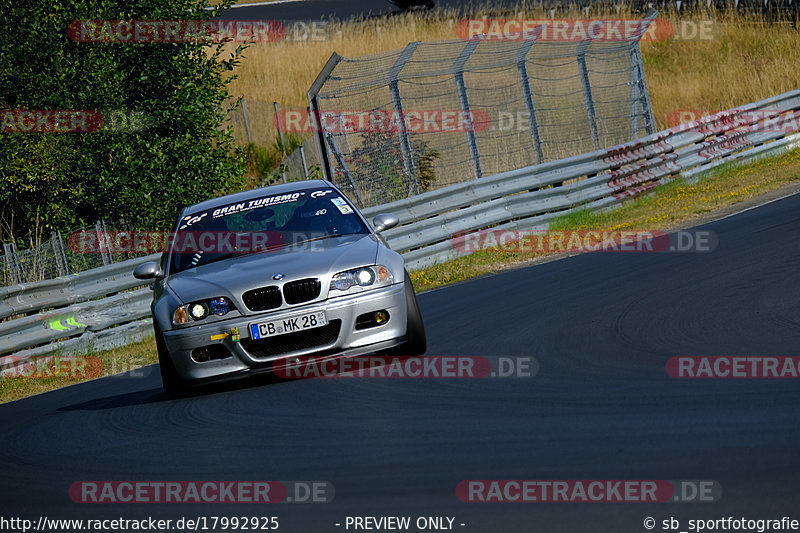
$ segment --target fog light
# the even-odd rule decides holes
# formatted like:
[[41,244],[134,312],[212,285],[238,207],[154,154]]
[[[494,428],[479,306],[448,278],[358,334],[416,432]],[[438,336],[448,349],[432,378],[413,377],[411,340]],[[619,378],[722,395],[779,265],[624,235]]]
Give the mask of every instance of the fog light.
[[374,312],[367,313],[357,316],[355,323],[355,329],[360,330],[377,327],[382,325],[389,321],[390,316],[387,310],[381,310]]
[[194,361],[199,363],[211,361],[211,355],[210,350],[206,347],[202,347],[194,350],[191,356]]
[[214,345],[210,345],[199,347],[193,350],[191,354],[191,359],[197,363],[203,363],[215,360],[220,360],[232,357],[232,354],[221,344],[216,344]]

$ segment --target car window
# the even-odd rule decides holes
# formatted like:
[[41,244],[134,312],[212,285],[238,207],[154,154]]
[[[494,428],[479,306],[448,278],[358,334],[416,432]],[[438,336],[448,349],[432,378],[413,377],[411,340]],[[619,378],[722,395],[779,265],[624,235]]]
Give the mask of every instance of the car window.
[[284,246],[319,238],[338,235],[369,233],[368,229],[349,202],[333,189],[321,188],[253,198],[247,201],[229,204],[187,215],[180,221],[171,249],[170,273],[175,273],[236,254],[277,246]]

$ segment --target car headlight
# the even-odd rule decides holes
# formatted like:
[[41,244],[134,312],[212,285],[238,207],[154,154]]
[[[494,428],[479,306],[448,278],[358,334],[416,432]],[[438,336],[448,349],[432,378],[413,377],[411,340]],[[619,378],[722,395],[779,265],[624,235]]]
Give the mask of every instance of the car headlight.
[[365,287],[376,287],[393,283],[393,277],[390,271],[384,265],[377,265],[373,266],[368,266],[341,272],[334,275],[331,280],[331,290],[346,291],[356,286]]
[[222,297],[195,302],[178,307],[174,312],[173,317],[173,325],[179,325],[184,324],[190,321],[197,321],[202,320],[211,315],[223,316],[235,308],[228,298]]

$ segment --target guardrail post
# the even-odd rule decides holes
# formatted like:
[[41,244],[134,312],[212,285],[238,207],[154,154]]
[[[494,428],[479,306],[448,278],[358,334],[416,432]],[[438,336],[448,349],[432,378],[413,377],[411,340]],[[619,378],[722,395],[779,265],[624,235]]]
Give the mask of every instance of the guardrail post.
[[348,181],[350,186],[354,193],[359,207],[366,207],[355,180],[348,168],[343,156],[342,155],[336,144],[332,134],[328,133],[326,136],[327,141],[339,167],[345,175]]
[[479,180],[482,176],[482,171],[479,152],[474,127],[474,123],[471,116],[471,110],[464,77],[464,67],[480,42],[480,37],[476,36],[467,43],[453,65],[453,68],[462,112],[465,114],[465,121],[467,139],[474,170],[475,178]]
[[530,134],[536,155],[536,164],[544,163],[544,157],[542,147],[538,121],[527,66],[527,57],[535,42],[541,32],[541,26],[538,26],[535,33],[530,40],[526,40],[518,51],[516,56],[521,86],[527,109]]
[[389,88],[391,93],[393,108],[398,117],[398,136],[400,144],[404,167],[409,180],[409,196],[413,196],[419,194],[421,187],[416,172],[415,165],[413,159],[413,152],[409,134],[405,127],[406,123],[404,110],[400,93],[398,80],[400,73],[419,45],[419,41],[408,44],[388,73]]
[[586,50],[592,41],[590,40],[584,40],[577,46],[577,59],[584,97],[587,110],[587,114],[592,140],[594,151],[600,148],[599,132],[598,131],[596,114],[586,62]]

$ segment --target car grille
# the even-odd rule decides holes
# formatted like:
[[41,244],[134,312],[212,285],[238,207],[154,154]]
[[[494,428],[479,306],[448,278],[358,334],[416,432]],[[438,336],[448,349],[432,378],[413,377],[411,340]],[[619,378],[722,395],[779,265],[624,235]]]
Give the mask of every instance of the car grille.
[[256,340],[250,339],[241,339],[241,346],[252,356],[258,358],[279,355],[308,349],[331,344],[338,338],[342,320],[331,320],[326,326],[308,330]]
[[282,303],[279,287],[273,286],[249,290],[242,295],[242,299],[245,305],[252,311],[262,311],[280,307]]
[[290,282],[284,285],[283,292],[285,301],[289,304],[297,304],[310,301],[315,299],[320,295],[321,285],[320,281],[315,278],[311,278]]

